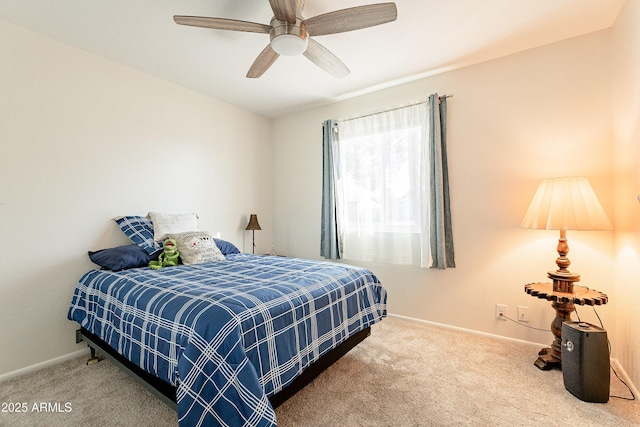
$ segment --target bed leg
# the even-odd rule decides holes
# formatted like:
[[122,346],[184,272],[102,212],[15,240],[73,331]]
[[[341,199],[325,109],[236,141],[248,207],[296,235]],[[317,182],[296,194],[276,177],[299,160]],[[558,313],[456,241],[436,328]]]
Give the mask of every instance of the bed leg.
[[89,346],[91,354],[91,357],[87,360],[86,365],[89,365],[97,363],[102,360],[102,358],[97,356],[96,355],[96,351],[94,347],[90,346]]
[[[89,340],[88,348],[90,349],[91,357],[87,360],[86,365],[89,365],[97,363],[102,360],[103,360],[103,357],[97,357],[96,354],[96,349],[91,344]],[[80,343],[80,342],[84,341],[81,329],[77,329],[79,330],[76,330],[76,343]]]

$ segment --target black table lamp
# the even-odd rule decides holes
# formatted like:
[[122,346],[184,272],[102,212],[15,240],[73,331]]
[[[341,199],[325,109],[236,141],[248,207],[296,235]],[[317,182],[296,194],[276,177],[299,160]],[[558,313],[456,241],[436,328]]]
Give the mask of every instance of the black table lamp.
[[253,237],[252,235],[253,240],[252,245],[252,253],[255,254],[255,230],[261,230],[261,228],[258,222],[257,215],[255,214],[251,214],[250,217],[249,222],[245,230],[251,230]]

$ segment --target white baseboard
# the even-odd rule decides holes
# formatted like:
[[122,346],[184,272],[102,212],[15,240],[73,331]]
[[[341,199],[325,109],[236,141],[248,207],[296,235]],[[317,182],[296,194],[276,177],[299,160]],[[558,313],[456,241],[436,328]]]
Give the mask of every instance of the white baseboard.
[[631,390],[636,398],[636,399],[640,398],[640,393],[626,372],[622,366],[616,358],[611,358],[611,365],[615,370],[620,377],[627,385]]
[[78,358],[86,354],[86,355],[90,354],[90,350],[87,348],[72,353],[55,358],[42,362],[20,369],[7,373],[0,375],[0,382],[24,375],[45,368],[56,365],[71,359]]
[[539,348],[548,347],[549,344],[536,343],[528,341],[493,334],[449,325],[415,318],[391,313],[387,313],[389,317],[393,317],[425,324],[444,329],[454,330],[491,338],[502,341],[521,344]]

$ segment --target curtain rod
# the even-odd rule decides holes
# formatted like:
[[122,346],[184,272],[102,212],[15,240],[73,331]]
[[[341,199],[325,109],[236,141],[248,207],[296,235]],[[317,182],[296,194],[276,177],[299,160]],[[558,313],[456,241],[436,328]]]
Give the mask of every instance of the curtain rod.
[[[410,107],[428,102],[425,100],[423,101],[415,102],[407,105],[403,105],[393,108],[376,112],[355,117],[347,118],[349,119],[337,120],[340,121],[345,122],[353,120],[359,119],[386,112],[394,111],[400,109]],[[453,97],[453,94],[449,95],[445,94],[437,97],[440,103],[444,99]]]

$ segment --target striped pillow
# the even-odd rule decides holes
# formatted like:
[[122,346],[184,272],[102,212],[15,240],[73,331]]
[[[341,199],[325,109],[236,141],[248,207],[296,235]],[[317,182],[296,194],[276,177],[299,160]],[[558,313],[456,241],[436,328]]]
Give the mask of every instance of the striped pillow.
[[150,218],[141,216],[122,216],[124,217],[113,218],[125,235],[134,243],[145,250],[150,256],[159,249],[154,246],[154,233],[153,224]]

